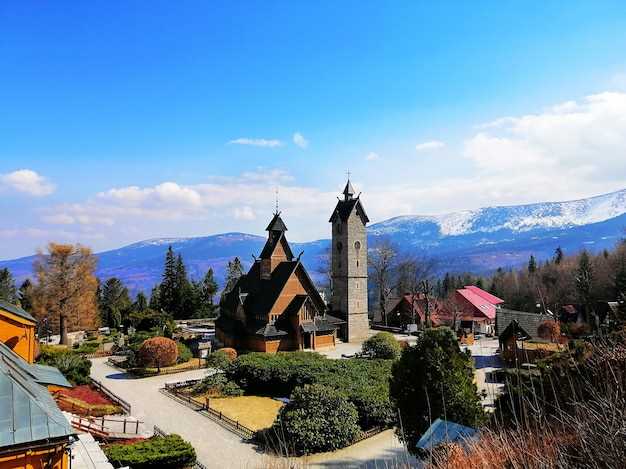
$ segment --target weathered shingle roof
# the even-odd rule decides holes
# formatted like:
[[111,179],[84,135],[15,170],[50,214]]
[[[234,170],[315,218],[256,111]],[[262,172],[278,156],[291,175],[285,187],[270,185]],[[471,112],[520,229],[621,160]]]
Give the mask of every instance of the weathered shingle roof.
[[266,259],[271,257],[277,245],[282,241],[284,241],[283,245],[285,253],[287,260],[291,261],[294,257],[288,242],[287,242],[285,237],[284,232],[277,232],[275,233],[271,233],[260,255],[260,259]]
[[358,211],[364,223],[368,223],[369,219],[360,201],[359,197],[347,200],[339,200],[328,222],[333,222],[337,216],[344,222],[348,219],[355,207]]
[[69,437],[75,433],[44,386],[35,381],[32,376],[21,367],[16,365],[17,361],[7,359],[7,355],[3,352],[0,356],[0,447],[4,447],[30,443],[53,438]]
[[0,299],[0,310],[4,310],[21,318],[36,324],[37,320],[31,315],[25,311],[21,308],[17,306]]
[[542,322],[553,319],[550,316],[542,314],[531,313],[499,308],[496,313],[496,335],[500,336],[511,323],[514,319],[518,323],[519,327],[529,335],[533,339],[538,336],[537,329]]

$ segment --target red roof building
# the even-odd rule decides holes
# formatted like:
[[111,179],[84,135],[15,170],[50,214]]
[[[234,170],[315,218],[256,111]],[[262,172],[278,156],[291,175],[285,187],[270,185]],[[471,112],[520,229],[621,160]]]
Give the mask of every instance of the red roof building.
[[505,301],[475,286],[467,286],[455,292],[455,302],[458,308],[457,315],[460,319],[462,328],[471,328],[473,331],[492,334],[496,316],[496,308]]

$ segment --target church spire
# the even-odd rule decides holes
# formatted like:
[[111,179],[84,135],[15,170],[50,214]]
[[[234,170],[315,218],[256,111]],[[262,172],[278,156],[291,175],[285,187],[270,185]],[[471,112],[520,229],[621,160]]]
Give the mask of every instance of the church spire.
[[353,197],[355,193],[355,191],[350,181],[350,179],[348,179],[345,187],[343,191],[344,199],[345,200],[347,201],[353,199]]

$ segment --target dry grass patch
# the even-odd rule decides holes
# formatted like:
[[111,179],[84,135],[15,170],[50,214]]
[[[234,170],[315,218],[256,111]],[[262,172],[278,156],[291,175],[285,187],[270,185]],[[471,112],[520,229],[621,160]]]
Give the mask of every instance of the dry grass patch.
[[216,398],[211,398],[209,404],[211,408],[255,431],[271,427],[278,415],[283,403],[268,397],[252,396],[238,396],[240,397]]

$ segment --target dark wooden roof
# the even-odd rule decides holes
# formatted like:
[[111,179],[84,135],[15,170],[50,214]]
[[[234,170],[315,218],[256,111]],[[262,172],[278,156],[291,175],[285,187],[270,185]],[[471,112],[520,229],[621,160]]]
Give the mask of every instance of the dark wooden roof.
[[508,327],[513,321],[517,321],[518,326],[528,335],[533,339],[537,337],[538,335],[537,329],[543,321],[554,319],[548,315],[524,312],[511,310],[503,308],[498,308],[496,312],[496,335],[500,336]]
[[287,228],[285,224],[280,216],[280,212],[276,212],[273,217],[266,229],[266,231],[278,231],[282,232],[287,231]]
[[334,222],[337,216],[344,222],[348,219],[355,207],[364,224],[369,222],[369,219],[367,215],[359,198],[357,198],[346,200],[339,200],[328,222]]
[[284,232],[276,231],[271,231],[267,241],[260,255],[260,259],[266,259],[270,258],[277,246],[281,241],[284,242],[283,246],[287,258],[290,262],[294,257],[288,242],[287,242]]

